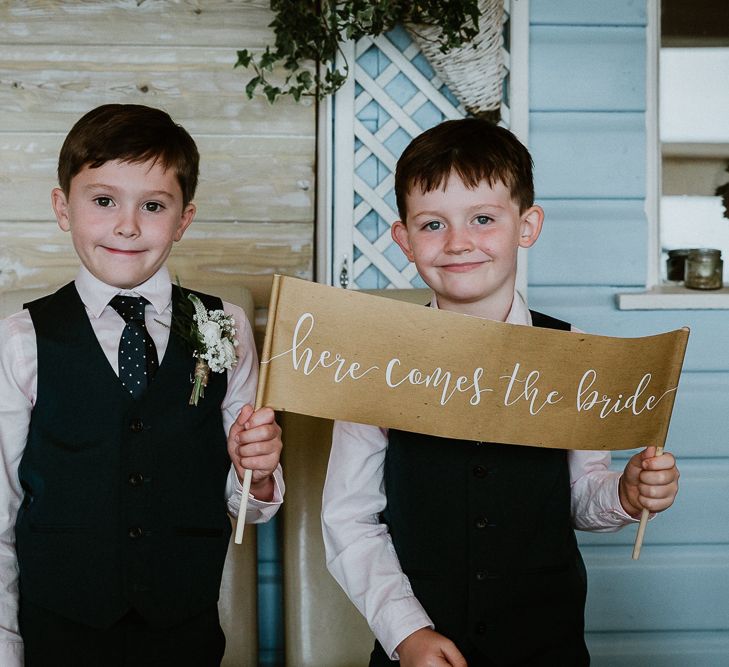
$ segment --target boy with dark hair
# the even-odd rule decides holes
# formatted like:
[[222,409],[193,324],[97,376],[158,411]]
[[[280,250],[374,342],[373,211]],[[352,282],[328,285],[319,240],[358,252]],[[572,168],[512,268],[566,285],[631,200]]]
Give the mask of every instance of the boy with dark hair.
[[76,280],[0,323],[0,446],[4,463],[0,485],[0,582],[4,592],[0,612],[0,663],[3,667],[187,665],[191,667],[219,665],[226,645],[216,611],[220,582],[231,530],[228,514],[237,514],[245,468],[253,472],[245,520],[256,523],[271,518],[282,501],[280,430],[270,409],[252,410],[257,378],[257,359],[251,328],[241,308],[197,292],[201,308],[217,322],[232,319],[239,344],[209,377],[204,396],[190,405],[191,381],[197,363],[176,326],[204,328],[190,319],[188,295],[171,282],[165,263],[174,242],[179,241],[194,218],[199,156],[194,140],[163,111],[143,106],[112,104],[93,109],[74,125],[61,148],[58,171],[60,187],[52,191],[52,204],[61,230],[69,231],[81,264]]
[[[655,513],[669,507],[675,498],[679,474],[672,454],[655,455],[654,447],[632,456],[622,474],[609,470],[609,452],[569,451],[440,438],[337,421],[324,491],[322,517],[328,568],[367,619],[377,639],[370,666],[387,666],[397,659],[405,667],[536,665],[547,667],[589,665],[589,657],[583,637],[586,576],[573,529],[611,531],[636,520],[644,507]],[[517,324],[570,330],[570,324],[529,310],[515,286],[518,247],[532,247],[541,232],[544,211],[533,203],[532,159],[524,146],[507,130],[479,119],[446,121],[414,139],[398,161],[394,182],[400,219],[392,225],[392,236],[433,292],[431,307]]]

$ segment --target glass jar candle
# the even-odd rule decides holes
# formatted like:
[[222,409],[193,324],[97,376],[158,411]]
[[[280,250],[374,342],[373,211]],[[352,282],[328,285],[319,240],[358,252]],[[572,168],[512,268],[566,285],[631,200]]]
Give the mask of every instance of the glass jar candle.
[[721,251],[717,249],[704,248],[690,250],[686,260],[685,266],[684,283],[686,287],[694,289],[718,289],[722,287],[723,262],[721,258]]
[[683,282],[685,271],[685,263],[690,251],[687,247],[682,249],[673,249],[668,251],[668,256],[666,262],[667,280],[673,282]]

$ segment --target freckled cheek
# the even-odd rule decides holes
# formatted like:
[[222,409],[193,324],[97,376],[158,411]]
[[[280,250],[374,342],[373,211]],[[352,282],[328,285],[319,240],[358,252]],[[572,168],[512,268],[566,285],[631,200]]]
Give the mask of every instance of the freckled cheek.
[[432,249],[419,249],[413,249],[415,264],[426,268],[435,263],[440,254],[439,251]]
[[434,239],[428,239],[422,240],[412,246],[413,250],[425,255],[434,255],[443,250],[444,243],[441,240],[433,238]]

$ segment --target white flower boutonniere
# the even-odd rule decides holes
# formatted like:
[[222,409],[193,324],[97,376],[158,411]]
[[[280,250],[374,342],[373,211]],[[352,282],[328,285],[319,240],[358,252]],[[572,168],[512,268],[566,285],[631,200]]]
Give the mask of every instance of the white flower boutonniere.
[[207,385],[210,371],[220,373],[233,368],[237,363],[237,356],[236,349],[238,342],[236,338],[235,319],[231,316],[225,314],[223,310],[206,310],[199,298],[193,294],[188,294],[188,298],[192,302],[194,309],[190,333],[194,343],[194,348],[193,356],[197,358],[193,380],[193,390],[188,404],[197,406],[199,398],[204,397],[204,389]]

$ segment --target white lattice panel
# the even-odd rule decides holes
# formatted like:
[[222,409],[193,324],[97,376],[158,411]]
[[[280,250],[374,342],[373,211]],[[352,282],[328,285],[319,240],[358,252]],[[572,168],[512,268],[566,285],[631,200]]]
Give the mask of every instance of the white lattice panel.
[[[350,76],[346,85],[337,93],[333,102],[333,167],[331,171],[333,200],[332,284],[358,289],[423,287],[414,265],[409,263],[390,237],[390,225],[398,218],[394,190],[394,173],[397,159],[411,140],[427,129],[445,120],[464,117],[464,109],[437,76],[420,50],[403,28],[397,28],[387,34],[346,45],[343,54],[350,66]],[[508,126],[510,117],[509,100],[505,93],[501,112],[503,124]],[[505,61],[509,66],[509,54],[504,52]]]

